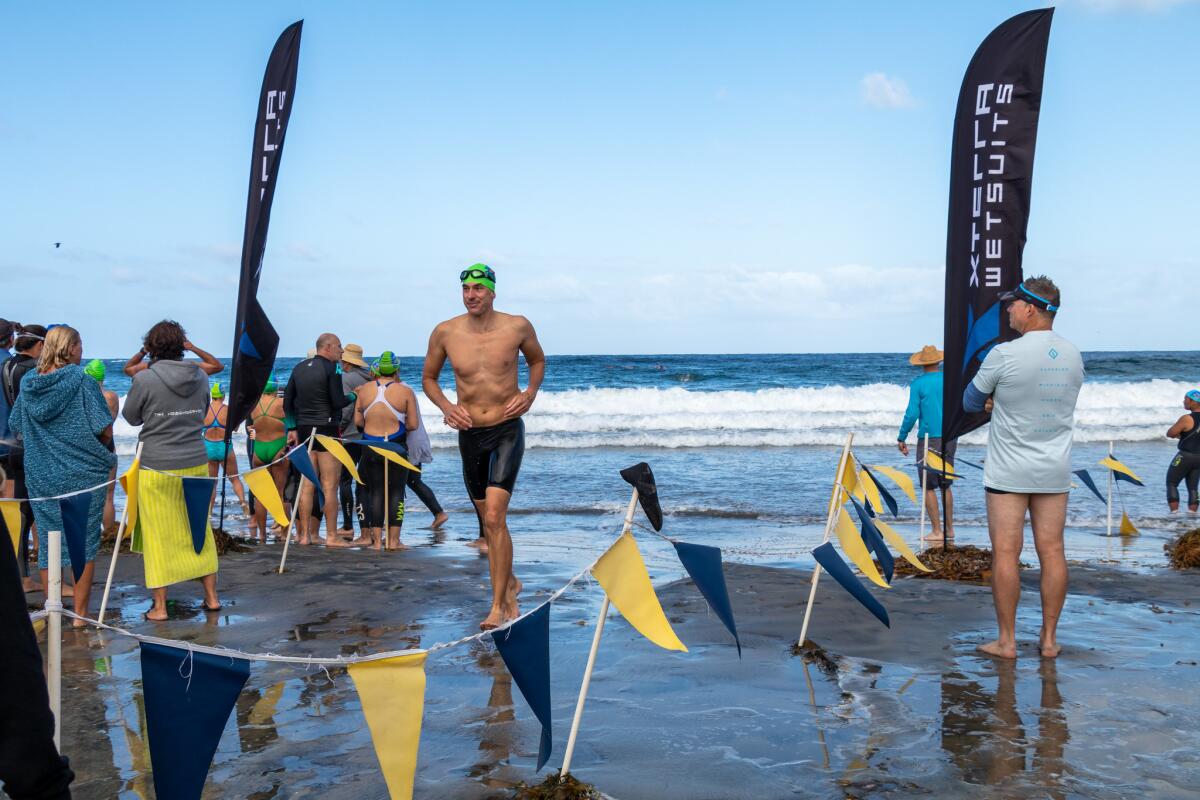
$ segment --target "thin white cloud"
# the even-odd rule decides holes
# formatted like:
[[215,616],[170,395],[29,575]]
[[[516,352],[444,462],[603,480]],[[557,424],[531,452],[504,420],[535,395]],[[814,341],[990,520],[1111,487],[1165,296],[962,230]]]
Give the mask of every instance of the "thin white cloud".
[[915,105],[915,101],[906,83],[900,78],[889,76],[882,72],[873,72],[865,75],[860,82],[860,90],[863,101],[869,105],[877,108],[892,109],[910,108]]

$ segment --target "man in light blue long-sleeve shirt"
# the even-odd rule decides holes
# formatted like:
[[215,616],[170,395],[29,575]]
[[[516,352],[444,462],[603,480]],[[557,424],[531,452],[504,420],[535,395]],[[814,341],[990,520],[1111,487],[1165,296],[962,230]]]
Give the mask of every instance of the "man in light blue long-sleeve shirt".
[[[897,445],[900,452],[907,457],[909,451],[906,440],[915,423],[918,437],[916,458],[918,482],[922,477],[922,467],[925,456],[925,436],[929,436],[929,449],[943,458],[948,465],[953,465],[956,440],[944,446],[942,439],[943,393],[943,375],[940,368],[944,353],[932,345],[926,345],[921,351],[912,355],[909,360],[911,365],[923,367],[923,373],[910,384],[909,402],[899,431]],[[925,472],[925,489],[923,501],[932,524],[930,539],[942,540],[942,523],[937,498],[937,490],[943,488],[946,508],[946,540],[953,539],[953,499],[950,479],[931,472]]]

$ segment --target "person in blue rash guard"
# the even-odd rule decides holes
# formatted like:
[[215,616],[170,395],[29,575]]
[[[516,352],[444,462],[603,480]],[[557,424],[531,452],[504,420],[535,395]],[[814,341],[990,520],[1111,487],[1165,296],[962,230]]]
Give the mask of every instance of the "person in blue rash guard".
[[[923,367],[923,373],[910,384],[909,402],[898,434],[897,447],[903,456],[910,455],[906,440],[915,423],[918,435],[916,457],[918,483],[921,483],[925,454],[925,436],[929,435],[929,448],[949,466],[953,466],[957,440],[944,445],[942,438],[943,394],[943,375],[940,365],[944,357],[943,352],[932,345],[927,345],[909,358],[910,365]],[[931,531],[927,538],[936,541],[943,541],[942,524],[937,498],[937,490],[943,490],[945,501],[946,541],[954,539],[952,479],[932,472],[926,472],[924,476],[925,494],[923,501],[932,524]]]
[[979,651],[997,658],[1016,659],[1015,618],[1021,590],[1017,566],[1023,543],[1025,519],[1028,513],[1041,570],[1042,625],[1038,645],[1042,658],[1055,658],[1061,650],[1055,635],[1067,592],[1068,576],[1063,537],[1071,480],[1071,453],[1076,402],[1084,377],[1083,361],[1078,348],[1052,330],[1061,294],[1051,279],[1041,276],[1029,279],[998,299],[1005,303],[1009,325],[1021,338],[996,345],[987,355],[973,380],[964,388],[963,407],[966,412],[992,412],[984,474],[989,532],[993,550],[992,591],[999,631],[998,639],[978,646]]

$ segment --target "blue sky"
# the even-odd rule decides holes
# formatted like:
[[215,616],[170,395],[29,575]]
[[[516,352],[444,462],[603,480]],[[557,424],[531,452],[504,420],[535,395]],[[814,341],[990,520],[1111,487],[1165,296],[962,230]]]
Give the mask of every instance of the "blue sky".
[[[113,357],[137,350],[141,333],[162,316],[180,319],[197,343],[223,356],[230,350],[254,111],[267,55],[277,35],[294,19],[305,18],[297,93],[277,191],[260,298],[282,336],[281,355],[299,355],[327,328],[373,352],[423,353],[432,325],[461,311],[456,272],[473,261],[488,261],[499,273],[497,308],[529,316],[550,353],[898,351],[940,340],[951,121],[962,72],[979,41],[1002,20],[1032,5],[1008,2],[682,3],[292,3],[6,4],[0,11],[0,317],[79,326],[89,355]],[[1194,349],[1200,125],[1200,3],[1168,0],[1073,0],[1058,7],[1050,39],[1025,270],[1050,273],[1064,289],[1060,329],[1085,349]]]

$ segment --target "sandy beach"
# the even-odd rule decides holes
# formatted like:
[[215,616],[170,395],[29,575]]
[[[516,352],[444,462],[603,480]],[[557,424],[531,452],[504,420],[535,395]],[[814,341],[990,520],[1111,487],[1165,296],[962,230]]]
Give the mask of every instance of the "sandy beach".
[[[812,664],[790,652],[801,621],[809,570],[728,562],[726,574],[743,644],[743,658],[689,580],[675,580],[655,541],[641,541],[665,610],[690,653],[668,653],[649,644],[615,613],[605,633],[572,772],[615,798],[914,797],[1189,797],[1200,775],[1197,726],[1200,662],[1192,645],[1200,629],[1194,598],[1195,576],[1158,567],[1133,570],[1098,564],[1073,564],[1072,585],[1061,628],[1063,654],[1055,663],[1035,657],[1037,570],[1026,570],[1018,631],[1023,650],[1015,665],[981,657],[973,649],[995,630],[987,587],[903,578],[881,597],[891,613],[892,630],[881,627],[832,582],[822,581],[810,634],[831,660]],[[274,575],[279,549],[271,545],[221,559],[222,613],[203,615],[198,587],[176,587],[173,620],[156,626],[140,620],[149,603],[138,557],[120,557],[113,623],[144,633],[256,652],[323,655],[367,653],[452,640],[475,631],[487,584],[486,562],[463,546],[466,537],[453,529],[447,534],[413,530],[411,551],[379,554],[293,547],[284,576]],[[555,753],[542,775],[533,774],[539,727],[490,644],[475,643],[431,656],[415,796],[424,798],[505,797],[520,781],[535,783],[560,763],[601,592],[584,581],[553,605],[551,634]],[[387,796],[356,693],[346,672],[257,662],[213,762],[206,798],[371,798]],[[136,642],[107,634],[68,631],[64,649],[64,747],[78,776],[74,790],[80,798],[152,797]],[[531,546],[519,570],[527,586],[526,608],[557,587],[589,557],[587,547],[569,553]],[[601,549],[613,533],[576,531]]]

